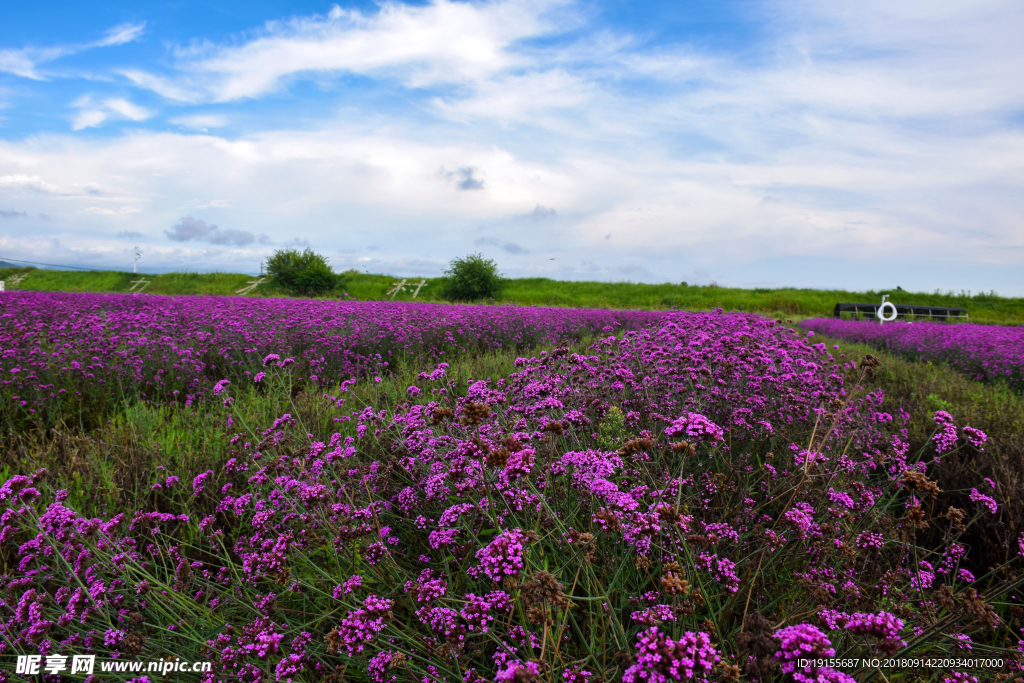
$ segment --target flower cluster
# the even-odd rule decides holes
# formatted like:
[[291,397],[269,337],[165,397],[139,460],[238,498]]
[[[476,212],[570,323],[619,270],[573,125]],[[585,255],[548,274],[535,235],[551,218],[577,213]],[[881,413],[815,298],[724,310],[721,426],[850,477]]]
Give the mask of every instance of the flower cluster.
[[849,631],[856,635],[864,635],[873,637],[877,639],[879,649],[887,655],[891,655],[906,644],[899,636],[904,627],[904,622],[890,613],[881,611],[875,614],[857,613],[850,615],[845,627]]
[[817,667],[813,661],[802,664],[801,660],[811,660],[835,657],[836,652],[827,636],[814,625],[804,623],[787,627],[775,632],[774,637],[780,640],[780,646],[774,657],[781,660],[783,672],[791,674],[795,680],[801,683],[855,683],[855,679],[830,667]]
[[707,676],[721,658],[707,633],[687,631],[679,640],[673,640],[664,634],[656,627],[652,627],[638,636],[636,663],[627,669],[622,680],[626,683],[665,683],[670,680],[690,680],[700,675]]
[[674,421],[664,432],[671,436],[682,433],[693,440],[714,442],[723,441],[723,429],[705,416],[698,413],[690,412]]
[[480,567],[486,575],[495,581],[500,581],[507,577],[515,576],[522,570],[524,557],[526,552],[525,545],[529,541],[520,529],[512,529],[501,534],[486,546],[477,551],[476,556],[480,562]]
[[351,655],[362,651],[365,644],[371,642],[379,632],[384,629],[386,621],[390,620],[393,601],[389,599],[383,599],[375,595],[370,595],[365,600],[362,607],[349,613],[341,622],[335,632],[338,643]]

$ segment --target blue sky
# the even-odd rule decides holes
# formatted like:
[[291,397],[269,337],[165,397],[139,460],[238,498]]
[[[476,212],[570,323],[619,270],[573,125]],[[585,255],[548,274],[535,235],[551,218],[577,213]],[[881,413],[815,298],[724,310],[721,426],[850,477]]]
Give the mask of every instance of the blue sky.
[[334,267],[404,275],[437,275],[451,258],[482,250],[510,276],[767,286],[981,290],[1024,296],[1024,40],[1024,7],[1016,0],[972,0],[839,3],[822,0],[639,3],[620,0],[500,0],[492,2],[182,2],[77,3],[58,8],[24,3],[5,9],[0,45],[0,257],[94,267],[130,268],[134,245],[142,248],[141,270],[254,271],[273,249],[307,245],[331,257]]

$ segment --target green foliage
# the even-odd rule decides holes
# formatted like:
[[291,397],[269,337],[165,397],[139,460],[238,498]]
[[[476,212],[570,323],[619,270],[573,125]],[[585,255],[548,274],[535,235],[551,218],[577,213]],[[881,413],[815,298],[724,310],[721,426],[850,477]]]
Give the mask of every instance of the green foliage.
[[444,288],[444,297],[452,301],[473,301],[495,297],[501,288],[502,282],[496,264],[493,260],[485,259],[481,253],[475,253],[462,258],[458,258],[451,261],[445,273],[448,278]]
[[307,248],[301,252],[295,249],[276,250],[267,261],[267,271],[275,285],[288,292],[300,295],[317,295],[324,294],[334,289],[338,281],[325,257]]
[[604,418],[598,425],[598,434],[599,434],[598,445],[605,451],[616,451],[628,437],[628,431],[625,424],[625,417],[620,408],[616,406],[611,406],[608,410]]
[[932,393],[927,396],[926,398],[936,410],[940,410],[950,412],[953,410],[953,405],[948,401],[942,399],[938,394]]

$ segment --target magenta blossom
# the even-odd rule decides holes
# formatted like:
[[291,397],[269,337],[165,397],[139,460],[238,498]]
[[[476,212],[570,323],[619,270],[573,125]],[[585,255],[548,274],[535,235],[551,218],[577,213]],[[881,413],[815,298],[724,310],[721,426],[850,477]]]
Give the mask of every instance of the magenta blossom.
[[708,675],[721,658],[707,634],[702,632],[695,633],[687,631],[677,642],[661,633],[657,627],[652,627],[638,635],[636,663],[628,668],[623,676],[624,683],[665,683],[670,680],[689,680],[694,678],[697,673]]
[[495,538],[490,544],[477,551],[476,556],[480,561],[480,566],[487,575],[494,581],[500,581],[507,576],[515,576],[524,566],[523,560],[526,552],[525,544],[529,541],[520,529],[512,529]]
[[818,667],[800,660],[810,660],[834,657],[836,653],[830,641],[820,629],[812,624],[804,623],[781,629],[773,635],[782,642],[774,657],[781,659],[782,672],[792,674],[793,678],[800,683],[856,683],[852,677],[829,667]]
[[683,433],[692,440],[699,441],[718,442],[723,440],[724,436],[723,429],[702,414],[690,412],[676,420],[669,427],[665,429],[665,433],[670,436]]

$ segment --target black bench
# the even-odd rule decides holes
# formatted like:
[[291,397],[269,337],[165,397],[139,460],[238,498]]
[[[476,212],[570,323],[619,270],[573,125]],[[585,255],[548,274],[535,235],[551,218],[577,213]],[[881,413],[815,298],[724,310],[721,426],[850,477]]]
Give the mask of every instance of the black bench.
[[[905,317],[911,315],[918,317],[940,318],[945,320],[956,319],[965,320],[969,318],[967,310],[963,308],[919,305],[891,304],[896,308],[897,317]],[[881,303],[836,303],[834,310],[834,318],[840,318],[843,313],[860,314],[875,318]]]

